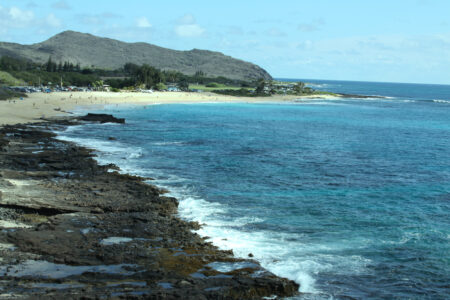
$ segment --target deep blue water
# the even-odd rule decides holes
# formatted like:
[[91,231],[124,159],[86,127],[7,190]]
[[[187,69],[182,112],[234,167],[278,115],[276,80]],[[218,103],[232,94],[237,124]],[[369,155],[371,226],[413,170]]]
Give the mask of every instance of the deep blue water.
[[[383,96],[391,98],[396,98],[406,100],[410,99],[419,100],[432,101],[444,103],[450,101],[450,85],[426,84],[394,83],[372,82],[344,81],[328,80],[301,79],[316,90],[332,91],[338,93],[362,95]],[[287,81],[298,81],[298,79],[281,79]]]
[[[414,85],[408,88],[400,84],[356,83],[353,91],[350,82],[315,82],[337,92],[389,96],[393,99],[313,101],[302,103],[236,104],[180,104],[106,108],[108,112],[127,119],[127,125],[86,125],[70,128],[62,137],[99,149],[99,162],[118,164],[124,171],[155,178],[155,184],[169,188],[180,201],[180,216],[206,224],[199,233],[210,237],[213,242],[222,248],[232,248],[236,255],[245,257],[250,253],[272,272],[301,283],[302,299],[340,299],[348,297],[363,299],[450,299],[450,103],[432,101],[450,99],[450,86]],[[110,136],[116,137],[118,141],[107,141]]]

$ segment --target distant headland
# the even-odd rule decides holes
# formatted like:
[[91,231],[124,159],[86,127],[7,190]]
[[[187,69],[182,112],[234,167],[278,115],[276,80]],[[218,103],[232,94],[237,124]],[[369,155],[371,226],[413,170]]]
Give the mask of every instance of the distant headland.
[[213,77],[223,76],[231,79],[244,80],[255,80],[261,78],[268,80],[273,79],[269,73],[257,65],[227,56],[218,52],[194,49],[189,51],[180,51],[169,49],[146,43],[127,43],[116,40],[73,31],[64,31],[43,42],[30,45],[24,45],[13,43],[0,42],[0,56],[7,56],[22,59],[41,64],[45,63],[51,55],[53,61],[69,62],[75,65],[79,65],[83,68],[93,68],[111,70],[120,68],[127,63],[132,63],[138,65],[146,64],[162,70],[176,71],[188,75],[193,75],[197,72],[202,72]]

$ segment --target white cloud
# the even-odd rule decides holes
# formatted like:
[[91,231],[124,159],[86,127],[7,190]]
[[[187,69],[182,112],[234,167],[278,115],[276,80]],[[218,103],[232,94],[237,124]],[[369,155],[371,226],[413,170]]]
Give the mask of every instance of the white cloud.
[[202,36],[205,32],[206,31],[204,28],[197,24],[194,16],[190,14],[186,14],[178,20],[178,24],[175,28],[175,32],[178,36],[183,37],[197,37]]
[[20,9],[16,7],[12,7],[9,9],[9,13],[8,13],[12,21],[22,22],[26,23],[32,21],[34,18],[34,13],[31,11],[25,11]]
[[24,28],[30,25],[34,21],[35,17],[33,12],[29,10],[22,10],[16,7],[6,8],[0,6],[0,26],[3,32],[9,31],[7,29],[18,28]]
[[49,26],[54,27],[60,27],[62,23],[61,24],[61,20],[57,18],[54,14],[49,14],[46,19],[46,22]]
[[136,20],[137,26],[137,27],[142,28],[151,28],[152,26],[152,25],[146,17],[141,17]]
[[52,13],[51,13],[46,16],[36,17],[33,11],[19,8],[14,6],[10,7],[0,7],[0,32],[2,40],[8,40],[17,41],[17,33],[24,29],[28,32],[27,35],[29,35],[31,31],[42,34],[46,34],[53,31],[56,28],[60,28],[63,22]]
[[202,27],[197,24],[192,24],[190,25],[180,25],[175,28],[175,31],[178,36],[183,37],[197,37],[202,35],[205,31]]

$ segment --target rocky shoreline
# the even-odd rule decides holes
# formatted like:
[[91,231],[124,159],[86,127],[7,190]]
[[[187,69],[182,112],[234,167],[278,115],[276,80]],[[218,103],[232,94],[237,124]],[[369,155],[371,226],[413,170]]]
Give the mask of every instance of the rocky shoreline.
[[299,286],[295,282],[278,277],[264,269],[255,260],[234,258],[231,251],[222,251],[192,231],[199,228],[199,224],[182,220],[176,216],[178,203],[176,199],[164,196],[165,191],[146,183],[144,178],[120,174],[115,165],[99,166],[94,159],[93,151],[68,142],[57,140],[52,131],[83,122],[125,122],[110,116],[89,115],[82,118],[62,118],[30,125],[3,126],[0,131],[0,298],[91,299],[103,298],[152,299],[254,299],[288,297],[297,294]]

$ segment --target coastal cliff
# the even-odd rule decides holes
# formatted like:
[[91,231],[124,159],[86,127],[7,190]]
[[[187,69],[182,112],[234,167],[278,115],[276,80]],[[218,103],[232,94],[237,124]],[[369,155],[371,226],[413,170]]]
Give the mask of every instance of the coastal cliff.
[[6,126],[0,129],[0,226],[4,228],[0,233],[0,249],[2,257],[0,264],[3,290],[20,297],[43,298],[53,297],[84,298],[108,297],[175,299],[259,299],[276,295],[283,297],[295,295],[300,287],[295,282],[278,277],[264,269],[254,260],[234,258],[231,251],[221,251],[192,231],[201,225],[182,220],[176,216],[178,201],[174,198],[164,196],[165,191],[146,183],[149,179],[120,174],[115,165],[101,166],[95,163],[93,151],[74,144],[57,140],[52,131],[85,122],[126,122],[106,115],[91,115],[84,118],[67,118],[39,124]]

